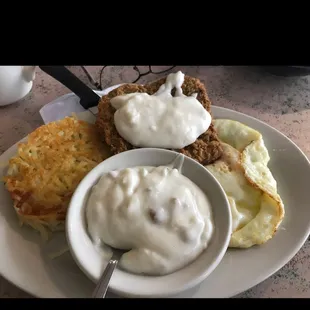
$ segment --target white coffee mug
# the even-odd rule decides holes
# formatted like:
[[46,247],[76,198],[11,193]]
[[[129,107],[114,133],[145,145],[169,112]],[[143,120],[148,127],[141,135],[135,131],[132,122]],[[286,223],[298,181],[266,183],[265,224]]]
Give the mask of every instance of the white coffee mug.
[[0,66],[0,106],[8,105],[17,101],[21,99],[27,95],[31,90],[33,85],[33,81],[35,77],[35,66]]

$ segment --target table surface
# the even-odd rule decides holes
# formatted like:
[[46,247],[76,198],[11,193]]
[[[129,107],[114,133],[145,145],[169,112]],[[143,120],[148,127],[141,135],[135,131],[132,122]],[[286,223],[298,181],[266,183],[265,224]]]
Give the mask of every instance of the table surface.
[[[224,107],[245,113],[262,120],[281,131],[291,139],[309,156],[310,152],[310,135],[308,134],[310,127],[310,76],[304,77],[276,77],[268,74],[255,67],[213,67],[190,66],[186,67],[177,67],[172,70],[180,70],[186,74],[198,77],[206,86],[213,105]],[[41,107],[58,97],[71,91],[37,68],[35,81],[32,90],[25,98],[14,104],[4,107],[0,107],[0,154],[43,123],[39,113]],[[262,297],[310,297],[310,243],[309,239],[293,259],[278,272],[263,282],[251,289],[237,296],[245,298]],[[132,82],[137,76],[132,67],[108,67],[103,71],[102,82],[103,88],[120,83]],[[4,279],[0,277],[0,297],[5,298],[30,297],[30,296]],[[80,79],[91,86],[87,77],[81,67],[69,67]],[[102,66],[86,66],[87,70],[91,73],[95,80],[99,81]],[[139,81],[143,83],[166,74],[148,74]],[[148,67],[139,67],[143,73]],[[154,71],[165,68],[153,67]]]

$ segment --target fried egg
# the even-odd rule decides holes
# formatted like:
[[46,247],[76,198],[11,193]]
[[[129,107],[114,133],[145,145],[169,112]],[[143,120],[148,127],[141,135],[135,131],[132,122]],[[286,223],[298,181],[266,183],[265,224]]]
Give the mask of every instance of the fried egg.
[[260,245],[265,243],[273,237],[277,229],[281,223],[285,214],[283,202],[277,191],[277,183],[272,174],[268,166],[270,158],[262,136],[259,132],[239,122],[226,119],[218,119],[213,121],[219,138],[222,144],[224,153],[222,157],[214,163],[205,167],[216,177],[225,191],[230,203],[233,223],[233,230],[229,246],[237,248],[248,248],[255,245]]

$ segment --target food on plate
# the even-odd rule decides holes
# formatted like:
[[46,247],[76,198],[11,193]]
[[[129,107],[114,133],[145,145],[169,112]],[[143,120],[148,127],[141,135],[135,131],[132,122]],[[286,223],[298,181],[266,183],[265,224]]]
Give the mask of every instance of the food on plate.
[[157,81],[145,85],[133,84],[127,84],[120,86],[101,98],[98,107],[98,113],[96,125],[104,140],[110,147],[113,154],[139,147],[157,147],[176,150],[194,159],[203,164],[209,164],[221,157],[222,149],[212,122],[211,105],[205,86],[197,79],[185,75],[179,71]]
[[168,165],[155,167],[141,166],[112,171],[103,175],[92,189],[86,205],[86,219],[87,229],[96,247],[107,254],[109,249],[106,245],[121,249],[130,250],[121,257],[120,265],[123,269],[136,274],[161,275],[171,273],[187,265],[200,255],[208,246],[213,234],[214,226],[211,207],[207,196],[200,188],[189,179],[181,174],[177,168]]
[[[96,165],[111,155],[135,148],[152,147],[171,149],[187,155],[205,166],[217,179],[224,188],[231,206],[233,221],[233,231],[229,247],[246,248],[264,243],[273,237],[284,216],[285,211],[282,200],[277,191],[277,183],[268,167],[269,155],[261,134],[239,122],[226,119],[212,119],[211,104],[205,86],[198,79],[185,75],[179,71],[146,85],[126,84],[118,87],[102,97],[98,105],[98,114],[95,125],[70,117],[42,126],[29,135],[28,141],[19,145],[17,155],[10,160],[8,173],[5,178],[6,186],[14,201],[14,207],[22,223],[26,223],[39,231],[46,237],[46,228],[53,230],[63,229],[67,206],[76,187],[84,176]],[[166,273],[191,260],[207,243],[208,238],[202,242],[200,233],[195,232],[196,243],[194,251],[191,243],[181,243],[193,233],[173,226],[174,216],[179,216],[186,227],[189,214],[194,214],[201,206],[194,206],[192,194],[184,189],[184,178],[175,171],[161,167],[154,169],[141,167],[111,173],[104,177],[95,188],[91,200],[99,199],[95,206],[89,207],[89,215],[100,236],[91,235],[115,246],[123,244],[137,248],[124,255],[123,263],[125,267],[137,272],[148,272]],[[169,195],[176,195],[176,206],[183,199],[191,201],[192,205],[187,209],[182,208],[175,214],[167,215]],[[142,194],[140,188],[160,178],[162,173],[163,182],[151,185],[161,191],[162,198],[151,191]],[[198,215],[190,225],[199,230],[203,227],[201,220],[204,215]],[[174,255],[180,250],[190,253],[180,259]],[[148,239],[157,235],[162,245]],[[162,215],[169,222],[158,223]],[[136,244],[129,243],[140,234]],[[168,250],[167,246],[169,242],[176,245]],[[161,205],[160,211],[156,212],[157,204]],[[146,247],[147,242],[155,248]],[[146,210],[151,206],[151,214]],[[122,226],[120,234],[116,231]],[[145,205],[140,205],[141,201],[145,201]],[[177,184],[184,190],[183,194]],[[105,210],[114,211],[108,214]],[[205,208],[205,200],[201,208]]]
[[[119,134],[132,145],[136,147],[151,147],[181,149],[195,142],[200,135],[207,131],[211,123],[211,115],[196,98],[196,93],[190,96],[184,96],[181,86],[184,80],[184,75],[180,72],[169,75],[166,79],[166,83],[161,86],[155,94],[151,95],[144,93],[132,93],[115,97],[110,100],[111,106],[116,109],[114,116],[114,124]],[[175,89],[174,96],[170,93]]]
[[233,231],[229,247],[244,248],[264,244],[273,237],[283,219],[285,212],[283,203],[281,198],[277,191],[277,184],[268,166],[270,158],[262,136],[259,132],[237,121],[226,119],[215,119],[214,125],[218,135],[223,144],[223,154],[221,158],[215,162],[205,167],[213,174],[220,183],[225,191],[231,206],[233,225]]
[[105,147],[94,125],[77,119],[73,117],[66,117],[66,118],[56,122],[49,123],[38,128],[27,137],[27,141],[18,145],[18,153],[9,162],[8,172],[4,179],[5,185],[13,200],[14,204],[14,208],[22,224],[24,223],[39,231],[45,240],[48,236],[48,232],[47,228],[52,231],[58,230],[62,230],[69,201],[75,189],[84,176],[99,163],[109,156],[108,150]]

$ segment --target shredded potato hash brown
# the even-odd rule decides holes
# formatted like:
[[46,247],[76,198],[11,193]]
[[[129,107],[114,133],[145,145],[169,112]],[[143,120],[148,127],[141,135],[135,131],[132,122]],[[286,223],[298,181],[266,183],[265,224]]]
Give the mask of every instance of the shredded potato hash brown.
[[89,171],[105,159],[110,156],[109,152],[103,143],[94,125],[77,119],[73,117],[66,117],[65,119],[47,124],[40,127],[33,132],[28,137],[27,142],[19,144],[17,155],[10,160],[7,174],[4,179],[7,188],[14,202],[14,207],[23,225],[24,222],[40,232],[45,240],[48,236],[47,227],[52,231],[63,229],[68,205],[72,195],[78,184]]

